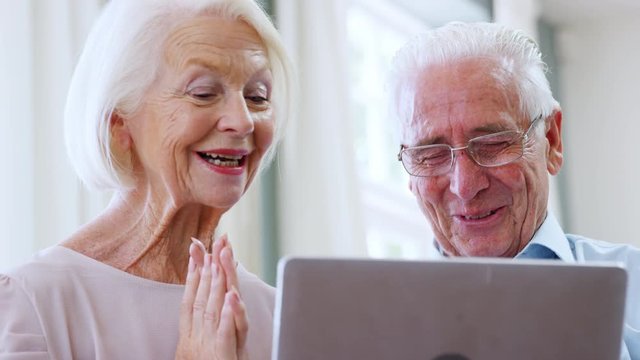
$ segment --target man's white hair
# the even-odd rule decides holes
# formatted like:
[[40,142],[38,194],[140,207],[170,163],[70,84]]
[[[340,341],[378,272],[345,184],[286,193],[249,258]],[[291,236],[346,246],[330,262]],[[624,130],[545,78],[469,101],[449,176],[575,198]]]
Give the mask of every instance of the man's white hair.
[[515,85],[520,111],[532,121],[539,116],[548,117],[559,105],[552,95],[548,81],[545,75],[547,68],[541,57],[541,53],[535,41],[523,32],[492,23],[467,23],[453,22],[418,36],[398,51],[394,58],[389,80],[391,95],[391,114],[398,118],[400,124],[405,124],[413,118],[416,84],[420,73],[427,71],[430,66],[447,64],[470,58],[483,58],[495,60],[503,70],[492,73],[500,83]]
[[65,108],[65,136],[68,155],[78,175],[85,184],[92,188],[116,190],[130,188],[133,184],[131,170],[115,161],[110,144],[110,117],[116,111],[122,115],[134,112],[140,104],[146,90],[154,80],[162,61],[163,46],[168,35],[177,25],[189,19],[204,14],[214,14],[223,18],[244,21],[256,30],[266,47],[273,77],[272,101],[275,112],[275,130],[274,141],[261,165],[268,164],[281,137],[285,123],[292,116],[294,73],[291,62],[278,33],[266,14],[253,0],[109,0],[89,35],[72,78]]

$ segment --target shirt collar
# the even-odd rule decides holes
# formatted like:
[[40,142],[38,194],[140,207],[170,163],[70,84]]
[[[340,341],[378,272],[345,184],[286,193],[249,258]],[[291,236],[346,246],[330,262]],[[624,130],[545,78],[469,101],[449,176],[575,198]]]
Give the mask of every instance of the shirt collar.
[[537,257],[539,256],[526,256],[529,254],[534,254],[546,251],[550,251],[557,256],[560,260],[571,263],[576,263],[570,244],[565,235],[557,220],[551,211],[548,211],[546,218],[529,243],[525,247],[515,258]]

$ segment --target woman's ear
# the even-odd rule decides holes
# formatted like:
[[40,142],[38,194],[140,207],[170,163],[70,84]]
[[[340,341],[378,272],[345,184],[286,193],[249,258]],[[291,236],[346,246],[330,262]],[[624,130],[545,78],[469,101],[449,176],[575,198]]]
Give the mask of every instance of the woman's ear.
[[562,113],[560,109],[556,109],[548,118],[545,130],[545,136],[547,140],[547,169],[551,175],[555,175],[559,172],[563,162],[563,149],[561,133],[562,127]]
[[110,134],[110,148],[112,156],[112,160],[122,169],[132,170],[132,163],[133,143],[127,119],[122,116],[116,111],[111,114],[109,126]]
[[110,121],[110,125],[111,147],[116,146],[120,150],[129,150],[132,144],[131,137],[127,122],[121,115],[115,111],[111,114]]

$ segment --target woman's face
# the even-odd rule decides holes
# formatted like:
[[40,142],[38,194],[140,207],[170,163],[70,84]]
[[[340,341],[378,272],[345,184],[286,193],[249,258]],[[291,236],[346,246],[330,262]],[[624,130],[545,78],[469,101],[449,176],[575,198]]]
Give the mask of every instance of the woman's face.
[[238,201],[257,172],[261,159],[272,143],[274,128],[274,112],[271,100],[272,77],[265,47],[254,29],[242,21],[228,20],[213,16],[200,16],[184,23],[171,32],[164,46],[164,59],[157,77],[148,90],[139,109],[122,121],[130,136],[130,144],[134,157],[134,168],[137,180],[146,183],[153,194],[163,196],[174,205],[197,203],[217,208],[228,208]]

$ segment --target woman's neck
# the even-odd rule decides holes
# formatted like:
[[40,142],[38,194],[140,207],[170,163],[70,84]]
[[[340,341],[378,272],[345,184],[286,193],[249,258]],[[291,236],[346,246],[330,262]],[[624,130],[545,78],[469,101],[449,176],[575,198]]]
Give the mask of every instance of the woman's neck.
[[168,201],[154,201],[153,196],[149,194],[141,194],[134,191],[116,194],[107,209],[95,219],[84,226],[62,245],[116,268],[141,277],[156,281],[168,283],[184,283],[188,264],[190,237],[197,237],[210,249],[216,227],[224,211],[201,205],[191,204],[180,206],[167,206]]

